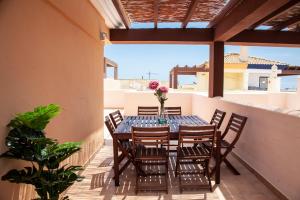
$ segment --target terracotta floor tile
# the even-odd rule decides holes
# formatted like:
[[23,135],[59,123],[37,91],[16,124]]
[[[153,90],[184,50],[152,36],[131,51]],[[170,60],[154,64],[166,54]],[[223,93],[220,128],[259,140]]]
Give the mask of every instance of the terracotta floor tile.
[[208,190],[203,189],[184,191],[181,195],[178,186],[178,179],[174,175],[175,158],[171,159],[169,175],[169,190],[168,194],[161,192],[140,192],[136,196],[134,192],[135,186],[135,171],[132,165],[124,171],[120,178],[120,186],[115,188],[113,177],[114,176],[112,167],[113,165],[111,141],[107,141],[105,146],[100,150],[82,173],[85,177],[83,181],[77,182],[67,191],[67,195],[73,200],[172,200],[170,199],[179,200],[183,199],[186,200],[246,200],[277,200],[278,198],[266,187],[249,171],[233,158],[229,157],[232,162],[242,174],[238,176],[233,175],[223,164],[221,168],[221,184],[213,187],[216,189],[212,193]]

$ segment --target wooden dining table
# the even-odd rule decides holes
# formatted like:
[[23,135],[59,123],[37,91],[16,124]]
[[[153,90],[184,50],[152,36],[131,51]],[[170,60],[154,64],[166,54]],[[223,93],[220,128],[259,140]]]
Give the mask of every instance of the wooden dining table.
[[[151,127],[164,126],[168,125],[170,128],[170,140],[178,140],[179,136],[179,125],[195,125],[199,126],[204,125],[209,125],[209,123],[197,116],[193,115],[188,116],[170,116],[166,117],[168,123],[162,125],[158,123],[158,116],[125,116],[123,120],[116,129],[113,134],[113,144],[114,166],[114,174],[115,186],[119,186],[120,184],[119,160],[118,157],[118,140],[131,139],[132,135],[131,134],[131,126],[144,127]],[[221,132],[217,131],[216,137],[215,152],[215,180],[216,184],[220,183],[220,158],[221,153],[220,150]]]

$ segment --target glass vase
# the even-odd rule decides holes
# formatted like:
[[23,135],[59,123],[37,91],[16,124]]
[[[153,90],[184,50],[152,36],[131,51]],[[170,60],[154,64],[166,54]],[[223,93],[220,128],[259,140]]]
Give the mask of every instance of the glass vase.
[[161,103],[159,116],[158,119],[159,124],[166,124],[167,122],[166,118],[165,117],[165,112],[164,103]]

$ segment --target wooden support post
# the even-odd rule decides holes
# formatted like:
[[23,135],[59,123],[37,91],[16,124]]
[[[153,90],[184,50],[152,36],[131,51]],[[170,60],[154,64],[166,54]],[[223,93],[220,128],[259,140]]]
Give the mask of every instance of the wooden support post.
[[174,71],[173,76],[174,76],[173,79],[173,88],[176,89],[178,88],[178,75],[176,71]]
[[174,87],[172,85],[173,81],[172,76],[172,72],[170,72],[169,77],[169,88],[170,88]]
[[114,67],[114,79],[117,80],[118,78],[118,67]]
[[103,74],[104,78],[107,78],[107,72],[106,65],[104,65],[104,76]]
[[223,96],[224,75],[224,42],[213,42],[210,46],[210,51],[209,70],[209,97]]

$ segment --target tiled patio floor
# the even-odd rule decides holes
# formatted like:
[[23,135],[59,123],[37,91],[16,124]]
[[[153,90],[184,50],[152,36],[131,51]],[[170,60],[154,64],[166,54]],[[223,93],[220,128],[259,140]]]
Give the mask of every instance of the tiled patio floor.
[[233,175],[226,167],[225,165],[222,165],[222,176],[220,185],[214,187],[214,192],[211,193],[209,190],[201,189],[197,190],[185,191],[181,194],[179,193],[178,184],[178,180],[174,177],[173,164],[171,164],[169,174],[169,193],[167,194],[163,192],[140,192],[136,196],[134,191],[135,185],[135,172],[132,165],[124,171],[120,178],[120,186],[115,188],[114,184],[112,164],[113,166],[112,149],[111,141],[107,143],[96,155],[83,172],[84,180],[76,183],[68,190],[67,195],[73,200],[108,200],[112,199],[117,200],[150,200],[177,199],[210,200],[274,200],[278,198],[250,172],[235,159],[231,157],[229,158],[238,169],[242,175],[238,176]]

